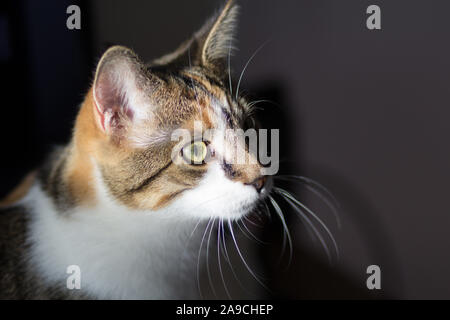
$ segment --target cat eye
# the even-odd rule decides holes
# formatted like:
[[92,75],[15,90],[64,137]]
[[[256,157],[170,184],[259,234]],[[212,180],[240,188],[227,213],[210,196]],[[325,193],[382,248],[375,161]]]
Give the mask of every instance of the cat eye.
[[203,141],[195,141],[190,144],[184,147],[181,151],[182,155],[184,159],[187,163],[195,165],[199,165],[204,164],[207,154],[207,148],[208,150],[207,144]]

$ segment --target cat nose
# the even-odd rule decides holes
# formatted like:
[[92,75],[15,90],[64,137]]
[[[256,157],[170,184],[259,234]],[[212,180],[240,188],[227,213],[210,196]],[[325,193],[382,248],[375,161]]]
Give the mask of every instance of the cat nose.
[[265,175],[254,180],[254,181],[248,184],[254,186],[258,193],[262,192],[261,191],[264,187],[267,179]]

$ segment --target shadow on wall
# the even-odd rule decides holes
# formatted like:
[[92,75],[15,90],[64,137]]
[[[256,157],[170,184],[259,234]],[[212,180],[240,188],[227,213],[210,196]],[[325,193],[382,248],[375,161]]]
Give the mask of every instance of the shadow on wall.
[[340,204],[342,217],[352,222],[356,227],[359,235],[359,239],[368,251],[367,253],[371,261],[374,261],[382,267],[382,291],[386,294],[381,298],[399,298],[403,296],[404,280],[400,270],[398,257],[392,245],[393,242],[385,226],[380,219],[380,215],[375,207],[364,193],[353,185],[343,176],[326,168],[313,168],[314,175],[320,181],[327,185],[333,192]]
[[[366,281],[367,274],[352,275],[338,264],[330,264],[325,260],[320,258],[313,250],[309,250],[307,241],[302,244],[301,233],[306,230],[306,224],[301,225],[301,230],[291,230],[294,245],[292,262],[286,271],[287,258],[278,264],[282,243],[282,225],[274,213],[270,223],[266,222],[262,241],[270,243],[269,247],[261,245],[260,256],[266,267],[266,273],[270,282],[269,286],[272,291],[272,297],[276,298],[299,299],[384,299],[401,297],[403,285],[396,256],[384,227],[378,217],[377,211],[364,194],[343,177],[325,168],[317,168],[308,173],[330,189],[340,204],[339,216],[356,226],[357,232],[362,235],[363,246],[369,250],[368,255],[372,261],[378,261],[383,267],[383,290],[367,290]],[[288,113],[288,108],[283,108],[286,102],[283,86],[281,82],[271,81],[271,84],[263,84],[251,90],[259,99],[272,101],[260,103],[257,116],[265,128],[280,128],[280,158],[281,162],[279,174],[290,174],[297,173],[299,167],[303,167],[301,157],[294,164],[293,149],[302,147],[302,142],[296,141],[293,147],[293,128],[300,125],[301,119],[295,119],[295,123]],[[280,202],[287,222],[291,228],[295,228],[298,218],[292,210]],[[307,195],[301,195],[301,199],[308,199]]]

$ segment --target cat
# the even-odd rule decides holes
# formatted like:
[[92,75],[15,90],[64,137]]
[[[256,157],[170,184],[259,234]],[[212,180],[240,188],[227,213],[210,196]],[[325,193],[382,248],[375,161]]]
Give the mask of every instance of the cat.
[[[220,255],[218,260],[219,268],[212,272],[204,256],[216,254],[223,255],[229,263],[233,253],[224,252],[232,222],[254,211],[269,195],[273,178],[263,173],[262,166],[248,147],[225,135],[224,129],[246,129],[251,118],[251,104],[231,91],[229,59],[238,12],[238,4],[229,0],[221,11],[175,51],[145,65],[132,50],[121,46],[110,47],[102,56],[97,66],[93,83],[85,97],[77,116],[71,141],[51,154],[43,165],[4,201],[0,214],[0,299],[190,299],[203,298],[198,274],[208,271],[208,283],[223,282],[222,289],[213,289],[216,297],[230,296],[233,284],[225,278],[240,271],[221,265]],[[204,128],[217,130],[210,138],[180,142],[171,138],[174,130],[182,129],[196,136],[196,122]],[[68,269],[75,265],[81,278],[79,288],[70,288]],[[250,161],[240,165],[227,160],[235,152],[242,152]],[[202,243],[212,237],[218,239],[214,246],[202,248]],[[257,281],[257,277],[243,286],[250,291]],[[235,255],[242,256],[241,251],[233,251]],[[238,297],[249,297],[244,293]]]

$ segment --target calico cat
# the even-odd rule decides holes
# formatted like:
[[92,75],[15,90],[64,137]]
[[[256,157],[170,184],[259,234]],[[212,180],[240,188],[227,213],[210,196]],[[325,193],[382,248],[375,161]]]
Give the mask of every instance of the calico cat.
[[[228,61],[238,10],[234,1],[228,1],[218,15],[175,51],[146,65],[129,48],[114,46],[105,52],[98,64],[93,85],[85,97],[78,114],[70,144],[54,151],[42,167],[30,176],[3,204],[0,214],[0,299],[123,299],[200,298],[196,276],[198,264],[204,264],[203,254],[198,254],[200,242],[211,235],[214,222],[222,229],[218,239],[225,238],[224,226],[252,211],[270,192],[271,179],[262,173],[261,166],[245,144],[237,144],[234,138],[224,138],[224,129],[245,129],[252,109],[243,97],[235,96],[230,90]],[[204,129],[216,129],[215,134],[208,139],[193,140],[182,145],[170,136],[175,129],[183,129],[195,135],[198,121]],[[67,289],[68,266],[78,266],[81,278],[81,289]],[[255,161],[237,165],[227,160],[231,151],[236,149]],[[210,272],[210,283],[224,277],[224,273]],[[194,230],[211,227],[200,234]]]

